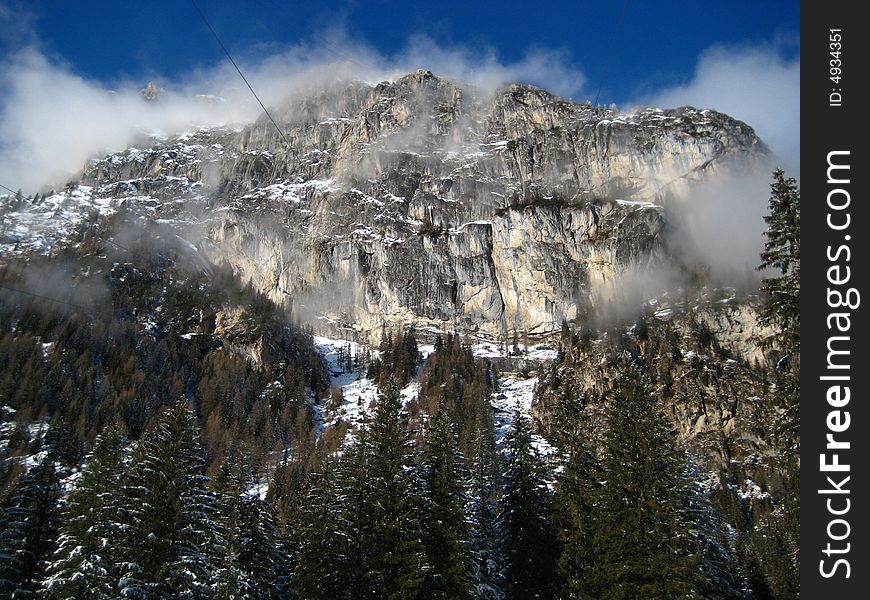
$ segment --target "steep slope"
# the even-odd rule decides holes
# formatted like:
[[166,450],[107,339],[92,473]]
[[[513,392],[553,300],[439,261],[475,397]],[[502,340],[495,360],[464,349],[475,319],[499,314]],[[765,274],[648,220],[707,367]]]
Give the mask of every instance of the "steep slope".
[[[382,84],[339,83],[295,96],[274,111],[280,131],[265,117],[247,127],[206,129],[150,139],[86,165],[79,180],[36,197],[0,196],[0,428],[0,504],[15,495],[16,486],[58,447],[66,486],[73,485],[83,448],[118,416],[128,436],[138,438],[181,396],[188,402],[204,443],[203,460],[225,485],[228,469],[239,469],[235,501],[249,490],[277,511],[290,543],[310,546],[318,561],[297,561],[293,577],[322,567],[331,574],[311,579],[342,585],[323,557],[341,547],[330,535],[353,509],[329,472],[360,486],[372,477],[373,417],[385,405],[380,431],[404,432],[382,449],[420,449],[403,473],[429,473],[428,428],[441,412],[449,414],[458,430],[442,439],[465,467],[450,476],[475,494],[458,520],[477,519],[475,554],[498,558],[497,496],[505,462],[525,452],[543,473],[533,487],[569,507],[571,459],[597,455],[602,464],[585,473],[591,499],[610,484],[602,470],[606,435],[612,448],[622,434],[611,422],[617,381],[631,369],[641,373],[660,426],[691,459],[676,465],[693,488],[693,534],[706,544],[703,573],[720,598],[748,598],[746,579],[764,589],[754,552],[763,552],[774,570],[789,544],[768,535],[788,507],[789,482],[770,429],[776,377],[762,341],[772,333],[757,322],[758,297],[705,285],[703,273],[687,273],[669,242],[674,213],[691,201],[695,182],[764,159],[767,150],[748,126],[711,110],[646,108],[629,114],[572,103],[531,86],[513,85],[488,95],[420,71]],[[665,294],[648,296],[635,284],[666,270],[687,276]],[[496,562],[476,565],[475,582],[499,597]],[[528,452],[509,449],[517,429],[528,429]],[[380,402],[398,372],[403,378],[391,402]],[[387,470],[382,481],[395,482],[397,471]],[[282,552],[275,539],[263,548]],[[633,456],[639,464],[658,456]],[[381,548],[360,555],[385,556]]]
[[47,225],[37,222],[69,206],[105,212],[120,204],[174,226],[216,263],[226,259],[244,280],[326,332],[334,325],[350,326],[364,338],[377,338],[383,329],[414,322],[421,330],[442,331],[457,327],[493,338],[516,330],[547,335],[583,315],[589,305],[607,301],[621,275],[670,262],[664,236],[668,220],[661,207],[672,193],[731,164],[756,160],[767,151],[748,126],[716,112],[686,108],[672,110],[644,109],[629,114],[572,103],[528,85],[512,85],[488,96],[421,71],[382,84],[343,83],[293,99],[276,111],[281,133],[265,118],[240,130],[206,130],[146,141],[138,147],[91,162],[65,194],[4,210],[6,251]]

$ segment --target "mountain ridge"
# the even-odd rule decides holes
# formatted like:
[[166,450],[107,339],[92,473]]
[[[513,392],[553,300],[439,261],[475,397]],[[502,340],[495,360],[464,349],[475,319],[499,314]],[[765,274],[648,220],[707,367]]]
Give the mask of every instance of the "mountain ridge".
[[[383,330],[411,324],[433,333],[457,328],[491,338],[505,338],[514,329],[533,335],[550,335],[617,295],[623,279],[675,261],[666,239],[668,220],[665,208],[694,184],[731,167],[763,160],[769,152],[748,125],[711,110],[643,108],[631,113],[570,102],[534,86],[513,83],[490,94],[458,86],[427,71],[417,71],[390,82],[337,84],[323,91],[296,98],[274,110],[280,131],[264,116],[240,130],[217,128],[183,133],[91,161],[66,194],[88,195],[109,207],[124,204],[146,217],[172,224],[212,262],[225,261],[276,303],[293,306],[317,328],[329,333],[330,323],[352,328],[360,338],[377,339]],[[345,290],[349,296],[338,301],[335,289]]]

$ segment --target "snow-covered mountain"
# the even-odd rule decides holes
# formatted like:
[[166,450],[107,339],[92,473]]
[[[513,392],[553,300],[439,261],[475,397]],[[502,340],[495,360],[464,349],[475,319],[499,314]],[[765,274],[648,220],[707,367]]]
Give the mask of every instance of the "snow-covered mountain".
[[[537,523],[527,542],[550,575],[531,569],[529,585],[577,585],[559,569],[585,558],[587,503],[598,511],[590,524],[618,516],[626,498],[645,498],[644,514],[661,510],[668,534],[632,522],[601,526],[596,545],[637,526],[652,555],[679,539],[679,550],[665,549],[659,559],[685,571],[667,596],[750,599],[749,586],[775,585],[784,568],[772,559],[788,542],[768,534],[787,512],[787,472],[766,422],[776,410],[768,400],[778,384],[754,294],[715,285],[698,258],[673,242],[681,212],[700,198],[705,181],[765,163],[769,152],[749,126],[713,110],[644,108],[629,112],[577,104],[528,85],[511,85],[489,94],[421,71],[384,83],[338,82],[272,110],[247,127],[196,130],[144,139],[134,147],[89,161],[76,179],[34,196],[0,195],[0,501],[16,510],[0,514],[0,523],[12,523],[28,491],[50,489],[45,512],[67,497],[76,511],[85,497],[157,502],[181,490],[191,498],[162,509],[208,530],[200,520],[215,492],[222,512],[218,535],[194,552],[151,564],[143,545],[182,547],[185,552],[200,543],[153,541],[138,508],[98,509],[120,514],[117,530],[145,532],[138,546],[121,537],[95,542],[130,556],[109,559],[103,585],[130,595],[176,586],[164,569],[182,565],[178,582],[197,582],[203,598],[219,587],[228,597],[339,597],[367,578],[395,572],[393,566],[365,562],[401,554],[428,534],[427,567],[399,565],[437,586],[448,573],[463,573],[444,597],[502,598],[511,585],[510,515],[527,514],[514,524]],[[102,560],[79,552],[71,540],[92,530],[73,527],[66,512],[55,564],[40,550],[40,580],[29,575],[37,564],[14,564],[0,590],[72,589],[82,581],[77,562]],[[268,539],[248,565],[228,546],[246,535]],[[83,455],[107,431],[114,431],[114,464]],[[0,553],[23,540],[26,518],[0,531]],[[768,579],[751,582],[755,552],[768,552]],[[458,548],[448,569],[438,558],[445,547]],[[359,534],[372,520],[386,524],[377,534]],[[230,589],[268,590],[263,596],[244,596]],[[186,469],[162,473],[180,461]]]
[[432,332],[459,329],[502,339],[514,331],[547,336],[618,294],[621,279],[674,262],[664,236],[669,220],[662,207],[693,184],[732,166],[759,160],[767,151],[749,126],[712,110],[643,108],[630,113],[573,103],[531,86],[514,84],[488,96],[452,83],[422,70],[388,83],[342,83],[274,110],[281,132],[265,117],[240,130],[201,130],[159,139],[92,161],[65,191],[21,203],[4,202],[1,251],[46,250],[89,213],[108,214],[121,204],[147,218],[170,224],[213,262],[226,260],[246,279],[279,304],[289,304],[324,333],[335,332],[328,324],[354,329],[361,339],[377,339],[384,329],[410,324]]

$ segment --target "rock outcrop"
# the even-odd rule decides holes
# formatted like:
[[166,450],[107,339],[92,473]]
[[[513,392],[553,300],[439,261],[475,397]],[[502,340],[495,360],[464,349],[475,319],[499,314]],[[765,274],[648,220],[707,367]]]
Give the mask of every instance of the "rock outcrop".
[[515,330],[543,336],[578,318],[590,304],[607,301],[621,275],[667,264],[665,197],[733,162],[753,161],[767,151],[749,126],[717,112],[690,108],[667,110],[647,108],[628,113],[573,103],[529,85],[513,85],[490,94],[458,86],[423,70],[391,82],[335,84],[326,90],[292,99],[274,112],[282,131],[264,117],[240,131],[204,129],[92,162],[82,174],[82,183],[93,186],[96,194],[148,204],[157,218],[179,222],[190,240],[213,261],[227,261],[260,290],[322,327],[348,327],[371,339],[387,328],[410,323],[431,331],[456,328],[498,337]]

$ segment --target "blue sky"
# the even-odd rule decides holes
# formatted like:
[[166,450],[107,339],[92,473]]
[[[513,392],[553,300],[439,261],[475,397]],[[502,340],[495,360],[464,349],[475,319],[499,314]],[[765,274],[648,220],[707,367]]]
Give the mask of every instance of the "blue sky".
[[[385,0],[330,2],[283,2],[279,0],[196,0],[266,102],[279,102],[288,89],[280,84],[338,71],[374,80],[421,67],[486,86],[513,79],[535,83],[581,102],[588,99],[627,108],[643,102],[670,105],[692,104],[722,110],[752,124],[794,172],[798,170],[799,1],[644,2],[619,0],[588,2],[397,2]],[[60,176],[1,164],[10,153],[65,163],[68,171],[87,154],[130,143],[133,129],[176,129],[190,112],[179,99],[186,95],[213,94],[228,98],[238,91],[238,78],[189,0],[92,1],[0,0],[0,82],[8,92],[0,99],[0,179],[9,180],[15,173],[29,185],[41,179]],[[176,95],[174,109],[160,116],[143,113],[134,106],[135,91],[152,80]],[[256,108],[250,97],[240,97],[243,109],[231,116],[248,119]]]
[[[601,102],[622,102],[662,87],[690,80],[699,56],[712,45],[740,46],[778,43],[787,56],[796,55],[799,29],[799,1],[767,1],[647,2],[616,0],[553,2],[400,2],[385,0],[330,2],[289,2],[278,0],[197,0],[232,53],[247,59],[301,43],[317,44],[326,32],[337,29],[389,56],[404,51],[411,35],[424,34],[443,46],[495,52],[503,62],[516,62],[531,48],[563,51],[565,59],[584,72],[594,93],[601,87]],[[31,30],[15,41],[36,41],[46,53],[67,62],[78,74],[104,81],[154,76],[177,78],[197,68],[206,68],[225,57],[188,0],[80,1],[75,2],[55,1],[6,2],[11,12],[26,15]]]

